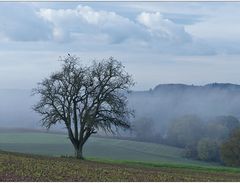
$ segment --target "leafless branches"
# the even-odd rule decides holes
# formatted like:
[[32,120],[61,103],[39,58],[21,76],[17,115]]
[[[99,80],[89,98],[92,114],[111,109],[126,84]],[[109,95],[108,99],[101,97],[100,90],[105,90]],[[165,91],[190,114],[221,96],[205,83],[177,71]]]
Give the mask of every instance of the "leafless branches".
[[33,90],[35,95],[36,94],[40,95],[40,101],[34,106],[34,110],[42,115],[42,125],[48,128],[57,123],[64,123],[68,130],[68,134],[71,141],[74,146],[78,158],[82,158],[82,147],[89,137],[99,129],[103,129],[105,131],[114,132],[113,127],[130,128],[129,118],[133,113],[127,106],[127,99],[125,95],[129,88],[134,84],[131,76],[125,72],[122,64],[118,61],[111,57],[109,59],[99,62],[95,62],[90,66],[87,67],[79,65],[78,58],[68,55],[66,58],[62,59],[63,63],[62,68],[59,72],[53,73],[50,77],[45,79]]

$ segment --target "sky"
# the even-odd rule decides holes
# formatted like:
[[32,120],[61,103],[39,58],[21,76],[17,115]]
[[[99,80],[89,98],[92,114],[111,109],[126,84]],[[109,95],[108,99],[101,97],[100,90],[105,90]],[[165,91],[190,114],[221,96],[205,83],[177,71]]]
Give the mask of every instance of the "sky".
[[125,67],[126,71],[132,75],[136,83],[133,90],[147,90],[163,83],[180,83],[200,85],[217,82],[240,84],[240,2],[130,2],[4,2],[0,2],[0,89],[29,89],[34,88],[36,84],[60,67],[59,57],[69,54],[78,56],[83,63],[88,64],[94,59],[100,60],[112,56],[121,61]]

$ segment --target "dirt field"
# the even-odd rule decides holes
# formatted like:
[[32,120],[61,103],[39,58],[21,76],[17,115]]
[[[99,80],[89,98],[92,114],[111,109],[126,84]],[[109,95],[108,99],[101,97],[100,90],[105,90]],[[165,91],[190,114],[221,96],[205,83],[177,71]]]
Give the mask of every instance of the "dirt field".
[[159,168],[139,166],[134,166],[121,164],[103,163],[91,161],[84,161],[67,158],[56,158],[40,156],[1,152],[0,155],[0,181],[240,181],[240,172],[219,172],[200,170],[195,170],[176,168],[163,167]]

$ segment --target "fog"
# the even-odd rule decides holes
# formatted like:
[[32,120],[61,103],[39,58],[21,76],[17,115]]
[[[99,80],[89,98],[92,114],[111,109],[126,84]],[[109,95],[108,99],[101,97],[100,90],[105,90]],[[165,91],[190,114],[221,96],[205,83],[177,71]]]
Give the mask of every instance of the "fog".
[[[144,118],[148,118],[152,120],[153,130],[151,133],[156,133],[160,132],[164,134],[171,120],[178,117],[188,114],[195,114],[202,118],[207,119],[215,116],[224,115],[231,115],[240,118],[240,86],[231,84],[214,84],[202,86],[198,86],[175,84],[165,84],[163,85],[159,85],[152,90],[146,91],[134,91],[128,95],[130,107],[135,110],[135,118],[133,121],[133,126],[137,126],[138,119]],[[42,128],[40,122],[40,116],[32,110],[32,106],[36,103],[38,97],[31,96],[31,90],[22,90],[12,89],[10,90],[0,90],[0,128]],[[59,126],[55,129],[62,129],[64,128]]]
[[159,85],[152,90],[147,91],[143,92],[134,92],[129,96],[129,100],[130,104],[135,110],[135,115],[136,121],[134,125],[137,126],[138,118],[148,118],[153,121],[154,127],[155,132],[160,132],[164,134],[167,128],[169,123],[174,119],[186,115],[196,115],[205,120],[213,118],[216,116],[225,115],[230,115],[234,116],[239,119],[240,115],[240,85],[224,84],[211,84],[203,86],[197,86],[177,84],[166,84],[164,85]]
[[30,128],[38,128],[39,126],[39,119],[40,119],[38,115],[32,111],[31,106],[36,102],[36,98],[32,97],[31,96],[31,92],[30,90],[10,89],[4,89],[0,90],[0,125],[1,127],[5,127]]

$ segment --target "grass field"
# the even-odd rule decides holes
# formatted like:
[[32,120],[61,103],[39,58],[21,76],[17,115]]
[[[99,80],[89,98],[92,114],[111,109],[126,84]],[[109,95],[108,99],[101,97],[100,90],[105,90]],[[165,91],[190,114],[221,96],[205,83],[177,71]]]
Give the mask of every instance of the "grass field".
[[214,168],[191,169],[190,167],[175,167],[170,165],[166,166],[156,167],[138,163],[132,164],[120,163],[117,161],[111,163],[107,162],[101,162],[85,160],[84,161],[71,158],[67,158],[51,157],[35,155],[28,155],[16,153],[2,152],[0,150],[0,181],[77,181],[148,181],[235,181],[235,182],[240,180],[240,169],[235,169],[225,168],[225,170]]
[[[183,149],[158,144],[114,139],[91,137],[85,146],[84,153],[85,157],[92,159],[116,160],[135,161],[141,162],[160,163],[188,164],[197,165],[201,165],[212,166],[217,164],[206,163],[199,161],[195,161],[187,159],[182,157]],[[56,156],[69,156],[73,155],[73,149],[71,144],[66,135],[61,134],[39,133],[34,132],[34,133],[25,132],[25,133],[7,133],[0,133],[0,149],[7,151],[37,154],[41,155]]]
[[73,155],[73,149],[66,135],[62,134],[58,134],[34,132],[0,132],[0,139],[0,154],[0,181],[240,181],[240,168],[234,168],[224,167],[217,164],[213,164],[190,160],[182,157],[183,149],[157,144],[115,139],[103,138],[94,137],[90,138],[85,147],[84,152],[86,160],[82,161],[71,158],[64,158],[59,156],[69,156]]

